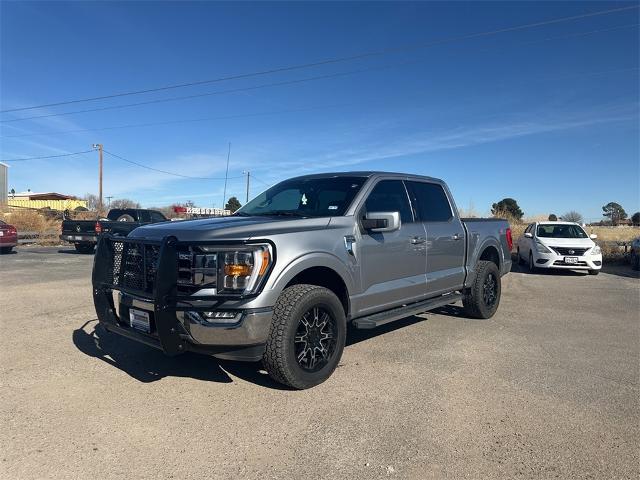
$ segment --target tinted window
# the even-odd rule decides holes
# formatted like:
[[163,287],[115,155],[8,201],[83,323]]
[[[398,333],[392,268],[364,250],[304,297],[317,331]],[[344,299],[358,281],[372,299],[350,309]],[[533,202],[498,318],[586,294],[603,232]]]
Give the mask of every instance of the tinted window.
[[415,200],[415,207],[420,220],[426,222],[438,222],[447,221],[452,218],[452,211],[446,195],[441,185],[432,183],[416,182],[408,182]]
[[258,196],[236,212],[236,215],[280,215],[284,214],[308,217],[342,216],[366,180],[365,177],[339,177],[321,177],[301,178],[284,181],[272,187]]
[[577,225],[559,224],[561,225],[539,225],[537,229],[537,237],[560,238],[587,238],[588,236],[582,228]]
[[383,180],[376,185],[369,195],[365,203],[365,212],[389,212],[398,211],[400,214],[401,223],[409,223],[413,221],[410,207],[407,195],[402,181],[396,180]]
[[135,222],[137,219],[137,211],[133,209],[111,209],[108,213],[107,217],[109,220],[116,221],[123,215],[128,215],[132,217]]
[[147,223],[151,222],[150,212],[142,210],[143,211],[138,211],[138,217],[139,217],[138,221],[143,223]]
[[151,218],[152,222],[161,222],[166,221],[166,218],[160,212],[152,211],[151,212]]

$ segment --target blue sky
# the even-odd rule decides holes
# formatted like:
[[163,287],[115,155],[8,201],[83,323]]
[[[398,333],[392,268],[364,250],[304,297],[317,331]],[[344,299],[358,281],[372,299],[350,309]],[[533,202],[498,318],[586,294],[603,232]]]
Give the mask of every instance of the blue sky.
[[[0,114],[0,160],[89,150],[91,143],[102,143],[111,153],[160,169],[197,177],[224,177],[228,142],[232,148],[227,193],[245,200],[243,170],[252,172],[251,195],[288,176],[321,171],[368,170],[402,171],[441,177],[449,183],[459,206],[487,214],[492,203],[504,197],[515,197],[527,215],[577,210],[590,219],[601,218],[601,206],[610,201],[620,202],[629,214],[640,209],[638,11],[634,9],[432,46],[281,73],[111,99]],[[393,48],[632,5],[628,2],[312,3],[2,2],[0,6],[2,67],[0,75],[2,110],[227,76]],[[149,207],[193,200],[199,206],[221,206],[224,181],[185,179],[143,169],[105,154],[104,195],[132,198]],[[11,163],[9,184],[18,191],[56,191],[80,195],[97,192],[97,153],[79,156]],[[233,92],[139,106],[8,122],[13,119],[228,90]],[[263,85],[334,74],[342,75],[277,86]],[[130,126],[183,120],[197,121],[160,125]],[[103,130],[68,133],[68,131],[128,126]]]

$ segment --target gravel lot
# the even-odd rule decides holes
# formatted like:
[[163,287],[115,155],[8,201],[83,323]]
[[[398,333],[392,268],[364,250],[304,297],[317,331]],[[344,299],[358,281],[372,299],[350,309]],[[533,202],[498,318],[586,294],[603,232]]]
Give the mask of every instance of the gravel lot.
[[170,358],[142,345],[97,330],[90,289],[91,256],[75,254],[70,248],[22,248],[15,254],[1,256],[0,335],[0,477],[9,479],[88,478],[324,478],[639,478],[640,281],[627,266],[612,268],[595,277],[574,273],[534,275],[516,271],[504,278],[502,303],[497,315],[489,321],[465,320],[456,306],[394,323],[382,329],[352,335],[339,368],[327,383],[306,392],[283,390],[254,365],[225,362],[193,354]]

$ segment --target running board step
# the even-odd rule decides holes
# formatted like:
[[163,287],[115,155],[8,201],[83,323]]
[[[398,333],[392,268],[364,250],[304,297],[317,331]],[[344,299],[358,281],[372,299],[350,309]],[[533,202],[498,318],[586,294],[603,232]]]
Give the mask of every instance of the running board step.
[[453,293],[433,298],[423,301],[411,304],[359,318],[353,320],[353,325],[359,329],[372,329],[394,321],[431,310],[442,306],[454,303],[462,299],[461,293]]

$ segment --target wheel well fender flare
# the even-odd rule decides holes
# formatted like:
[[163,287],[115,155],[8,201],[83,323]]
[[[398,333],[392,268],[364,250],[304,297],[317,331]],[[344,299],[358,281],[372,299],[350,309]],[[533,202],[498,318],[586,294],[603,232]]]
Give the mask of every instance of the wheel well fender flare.
[[289,263],[267,286],[272,292],[278,295],[297,277],[312,269],[322,269],[333,272],[341,280],[345,290],[344,295],[345,298],[341,298],[348,316],[349,293],[355,291],[355,282],[354,278],[355,272],[350,270],[338,257],[324,252],[311,252],[298,257]]

